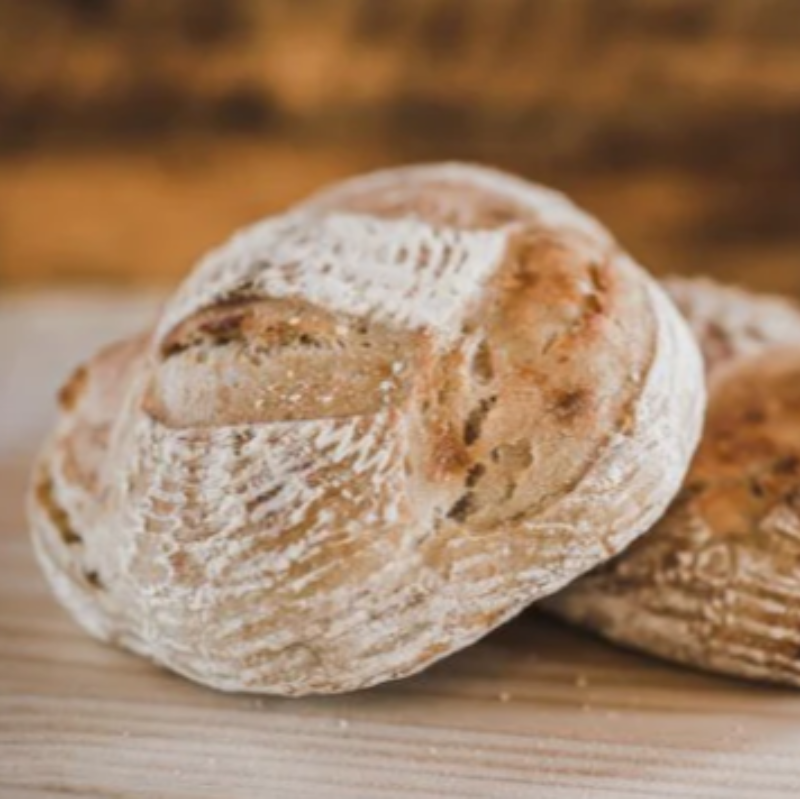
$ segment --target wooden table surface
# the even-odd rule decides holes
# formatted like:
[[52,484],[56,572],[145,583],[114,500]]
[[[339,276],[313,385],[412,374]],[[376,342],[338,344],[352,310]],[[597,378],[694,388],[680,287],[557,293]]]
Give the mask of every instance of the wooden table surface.
[[473,648],[413,679],[352,696],[296,701],[217,694],[170,675],[138,659],[88,639],[51,598],[35,564],[25,529],[23,498],[31,451],[48,420],[52,389],[75,359],[94,343],[135,327],[151,311],[151,301],[38,297],[0,301],[0,797],[435,798],[667,798],[800,798],[800,694],[698,675],[610,647],[530,613]]

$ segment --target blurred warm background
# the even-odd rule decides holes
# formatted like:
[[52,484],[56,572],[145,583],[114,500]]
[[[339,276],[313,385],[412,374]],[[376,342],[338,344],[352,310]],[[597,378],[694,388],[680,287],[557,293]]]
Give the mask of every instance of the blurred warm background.
[[0,0],[0,289],[51,286],[171,285],[200,253],[234,228],[291,202],[322,183],[363,169],[405,161],[455,158],[488,161],[562,188],[606,221],[641,260],[658,272],[704,272],[757,287],[800,292],[800,2],[794,0],[161,0]]

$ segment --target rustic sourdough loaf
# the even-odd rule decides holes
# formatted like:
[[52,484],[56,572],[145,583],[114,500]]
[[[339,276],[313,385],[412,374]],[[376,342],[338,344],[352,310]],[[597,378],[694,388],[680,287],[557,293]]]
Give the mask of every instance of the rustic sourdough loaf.
[[682,492],[663,519],[623,555],[601,567],[548,602],[549,608],[563,617],[624,644],[683,663],[734,675],[800,685],[800,376],[800,307],[780,298],[754,295],[707,281],[672,280],[666,285],[696,332],[706,357],[710,383],[710,406],[703,440]]
[[602,227],[560,195],[486,168],[440,164],[386,171],[345,183],[244,231],[205,258],[166,306],[152,333],[106,351],[85,366],[62,393],[62,414],[36,470],[30,510],[38,553],[59,597],[90,631],[215,688],[299,695],[352,690],[411,674],[474,641],[528,605],[617,553],[659,517],[681,484],[698,439],[705,399],[700,354],[687,327],[661,289],[636,266]]

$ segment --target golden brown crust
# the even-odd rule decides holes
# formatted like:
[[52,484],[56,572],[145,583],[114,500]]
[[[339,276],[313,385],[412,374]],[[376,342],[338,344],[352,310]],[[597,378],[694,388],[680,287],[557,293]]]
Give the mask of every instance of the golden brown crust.
[[253,299],[215,305],[187,318],[161,342],[161,352],[143,402],[148,414],[169,427],[201,427],[219,425],[240,425],[373,414],[390,403],[399,404],[407,394],[414,363],[404,356],[415,349],[415,336],[350,316],[336,315],[297,299],[277,300]]

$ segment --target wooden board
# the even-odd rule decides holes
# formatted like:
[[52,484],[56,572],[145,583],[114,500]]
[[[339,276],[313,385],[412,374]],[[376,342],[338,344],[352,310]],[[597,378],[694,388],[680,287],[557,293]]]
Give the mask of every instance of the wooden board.
[[36,567],[24,528],[23,497],[33,444],[46,423],[52,388],[76,358],[98,341],[135,327],[152,311],[151,301],[48,297],[0,301],[0,599],[0,797],[435,798],[777,798],[800,798],[800,694],[704,676],[615,649],[530,613],[474,647],[414,679],[353,696],[296,701],[217,694],[170,675],[134,657],[88,639],[54,603]]

